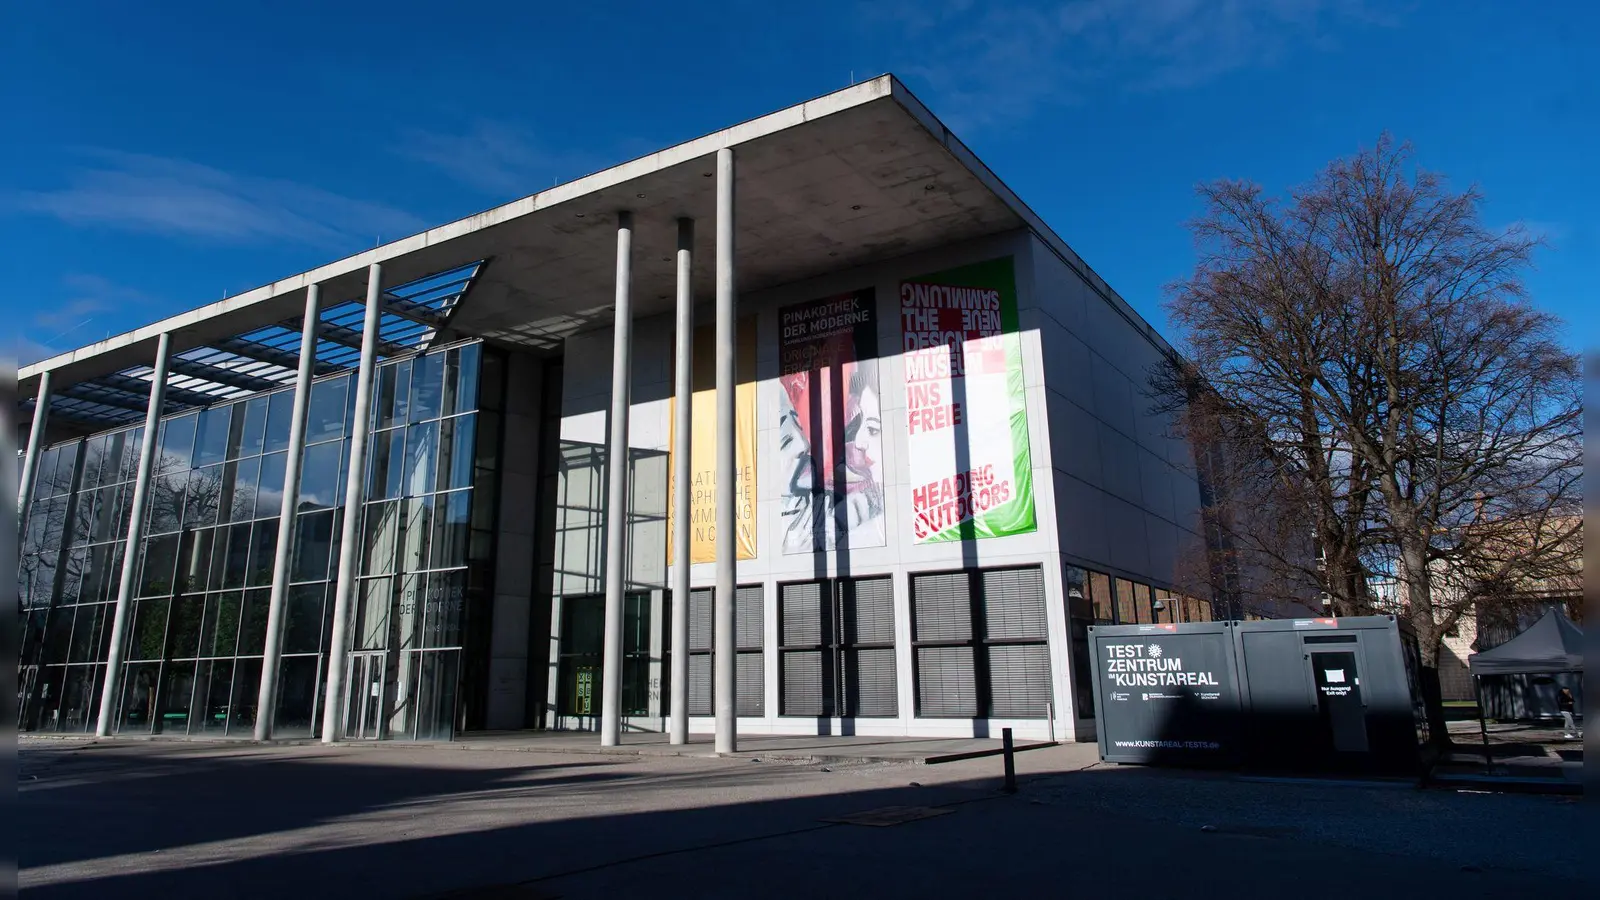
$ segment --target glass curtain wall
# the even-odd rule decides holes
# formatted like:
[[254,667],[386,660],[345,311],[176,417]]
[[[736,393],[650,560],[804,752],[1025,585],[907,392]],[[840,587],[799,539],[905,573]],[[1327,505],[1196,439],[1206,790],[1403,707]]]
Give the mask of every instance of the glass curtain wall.
[[[253,732],[283,491],[293,391],[286,388],[163,419],[151,484],[146,537],[140,550],[116,726],[119,731],[247,736]],[[132,428],[52,447],[43,456],[19,571],[26,637],[19,688],[24,730],[85,732],[95,725],[142,429]],[[283,640],[275,735],[312,736],[319,728],[341,528],[354,375],[343,374],[316,381],[311,392]],[[473,422],[482,349],[475,343],[381,364],[377,383],[390,389],[419,370],[415,412],[406,406],[400,430],[419,425],[405,497],[417,496],[417,518],[441,508],[438,560],[456,566],[410,561],[402,572],[465,569],[466,544],[473,540],[471,491],[494,460],[476,458]],[[463,578],[396,602],[428,607],[434,644],[459,632]],[[393,430],[394,402],[375,410],[385,431],[373,443],[374,454]],[[453,680],[449,690],[434,690],[433,705],[454,704]],[[430,479],[450,495],[415,490]]]

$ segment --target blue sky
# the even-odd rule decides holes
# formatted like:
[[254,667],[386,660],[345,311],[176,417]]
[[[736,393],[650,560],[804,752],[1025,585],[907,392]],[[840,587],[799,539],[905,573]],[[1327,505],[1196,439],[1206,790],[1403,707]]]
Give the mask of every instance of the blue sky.
[[888,0],[797,4],[529,3],[290,2],[17,4],[0,40],[0,95],[10,113],[12,139],[0,144],[0,305],[21,361],[65,350],[482,209],[885,71],[895,72],[1137,309],[1166,333],[1162,288],[1194,264],[1186,221],[1199,211],[1193,186],[1218,177],[1248,178],[1280,192],[1389,131],[1414,143],[1419,163],[1486,194],[1485,220],[1496,227],[1521,222],[1547,239],[1528,282],[1536,303],[1564,317],[1573,349],[1599,344],[1600,208],[1600,79],[1592,49],[1600,14],[1588,3],[1334,2],[1330,0],[1082,0],[1053,3]]

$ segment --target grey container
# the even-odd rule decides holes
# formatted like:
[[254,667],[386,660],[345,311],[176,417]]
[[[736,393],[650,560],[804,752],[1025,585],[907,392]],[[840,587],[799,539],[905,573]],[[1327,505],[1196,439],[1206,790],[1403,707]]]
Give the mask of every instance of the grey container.
[[1367,617],[1268,620],[1235,623],[1233,632],[1243,711],[1245,762],[1250,768],[1417,775],[1423,767],[1429,733],[1415,637],[1392,616]]
[[1108,762],[1198,766],[1231,766],[1243,758],[1239,681],[1235,663],[1234,622],[1107,626],[1092,626],[1088,633],[1093,663],[1098,738],[1101,758]]

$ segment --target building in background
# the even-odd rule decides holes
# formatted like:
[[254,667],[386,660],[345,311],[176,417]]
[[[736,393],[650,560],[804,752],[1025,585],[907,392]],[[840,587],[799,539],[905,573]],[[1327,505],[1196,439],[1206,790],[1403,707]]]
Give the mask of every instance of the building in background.
[[[691,731],[714,728],[716,547],[726,537],[736,550],[732,661],[739,732],[967,736],[1013,727],[1021,736],[1092,739],[1095,724],[1086,637],[1090,624],[1208,621],[1211,603],[1176,590],[1180,557],[1202,540],[1195,458],[1145,396],[1150,372],[1172,348],[891,76],[885,76],[33,365],[18,373],[24,459],[20,724],[29,731],[444,739],[464,730],[602,727],[608,587],[616,607],[620,729],[666,730],[678,660]],[[688,492],[688,595],[673,597],[677,489]],[[687,395],[675,390],[678,297],[695,322]],[[720,535],[715,490],[724,476],[734,480],[732,534]],[[624,469],[610,466],[614,403],[627,412]],[[669,625],[676,603],[687,608],[687,645],[674,648]],[[713,311],[732,312],[734,351],[718,344]],[[624,528],[608,534],[612,496],[626,497]],[[718,364],[726,358],[737,387],[717,392]],[[674,485],[677,453],[687,454],[687,484]],[[157,434],[144,440],[152,396]],[[613,328],[620,300],[631,329]],[[676,404],[692,399],[681,434]]]

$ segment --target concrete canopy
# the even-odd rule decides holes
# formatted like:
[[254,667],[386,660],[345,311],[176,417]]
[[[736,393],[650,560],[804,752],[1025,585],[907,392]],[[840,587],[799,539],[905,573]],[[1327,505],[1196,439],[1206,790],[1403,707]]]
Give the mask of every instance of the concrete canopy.
[[171,331],[173,354],[225,343],[254,329],[290,320],[301,311],[308,284],[319,283],[326,302],[362,297],[369,263],[382,263],[386,288],[482,260],[488,261],[448,319],[448,336],[482,338],[535,350],[554,350],[566,336],[610,322],[613,289],[616,212],[631,209],[635,218],[633,280],[637,317],[669,311],[674,282],[675,219],[685,216],[697,219],[696,295],[712,294],[715,180],[712,176],[715,151],[731,146],[736,152],[737,264],[741,291],[752,291],[859,264],[1026,226],[1033,229],[1143,331],[1154,333],[891,75],[885,75],[268,285],[22,368],[18,373],[19,421],[28,422],[39,375],[49,369],[56,392],[149,365],[159,334]]

